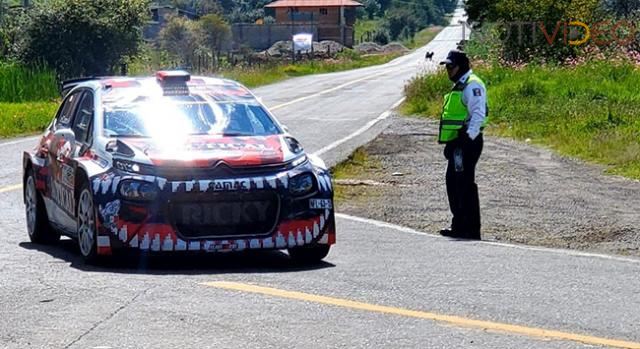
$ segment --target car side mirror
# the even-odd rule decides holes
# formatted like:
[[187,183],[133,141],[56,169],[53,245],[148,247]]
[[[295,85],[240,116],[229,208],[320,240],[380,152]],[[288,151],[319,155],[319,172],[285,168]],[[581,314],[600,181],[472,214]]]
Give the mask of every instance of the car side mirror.
[[67,157],[71,155],[73,150],[75,146],[75,134],[71,129],[67,128],[63,128],[55,131],[52,142],[50,151],[54,156],[58,157],[63,156]]

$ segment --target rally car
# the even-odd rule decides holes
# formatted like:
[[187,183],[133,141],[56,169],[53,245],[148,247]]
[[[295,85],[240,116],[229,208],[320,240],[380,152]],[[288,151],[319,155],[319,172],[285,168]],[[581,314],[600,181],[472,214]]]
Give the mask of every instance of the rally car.
[[203,252],[286,249],[293,260],[308,262],[319,261],[325,257],[335,240],[335,224],[331,175],[321,159],[305,152],[302,147],[247,88],[231,80],[194,76],[182,71],[160,71],[153,77],[116,77],[77,79],[63,84],[63,102],[35,149],[23,155],[24,199],[28,234],[33,243],[55,243],[62,233],[78,241],[80,253],[88,262],[123,249],[132,249],[152,253],[170,251]]

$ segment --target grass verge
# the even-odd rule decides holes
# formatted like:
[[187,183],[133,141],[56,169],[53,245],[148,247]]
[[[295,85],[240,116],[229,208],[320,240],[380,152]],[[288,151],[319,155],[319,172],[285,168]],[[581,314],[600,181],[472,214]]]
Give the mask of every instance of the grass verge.
[[27,67],[14,64],[8,64],[0,62],[0,102],[21,102],[37,100],[49,100],[59,97],[59,92],[55,72],[49,69],[38,67]]
[[15,136],[42,131],[51,121],[58,107],[58,101],[52,101],[50,102],[36,102],[14,103],[0,103],[0,137],[6,137]]
[[395,54],[362,56],[356,54],[351,51],[344,51],[337,59],[322,61],[305,61],[293,64],[281,64],[268,66],[248,68],[241,68],[222,71],[220,75],[240,82],[250,88],[273,83],[294,77],[316,74],[336,72],[372,66],[386,63],[400,56],[400,54],[394,53]]
[[[474,71],[487,83],[489,98],[490,122],[489,133],[549,146],[561,153],[605,165],[610,173],[619,174],[640,180],[640,95],[636,91],[637,82],[640,77],[640,69],[632,65],[614,65],[603,62],[593,62],[572,68],[548,66],[530,66],[520,69],[498,66],[479,68]],[[438,117],[441,111],[443,95],[452,87],[443,71],[438,74],[427,75],[414,79],[404,88],[408,99],[403,107],[404,113]]]
[[435,38],[435,36],[445,27],[435,26],[433,27],[429,27],[422,30],[416,33],[414,37],[411,40],[403,42],[406,47],[412,50],[426,45]]
[[334,198],[338,203],[343,202],[362,194],[362,191],[352,186],[343,185],[339,183],[340,180],[349,179],[361,179],[363,174],[379,168],[381,166],[377,162],[371,159],[363,147],[359,147],[350,155],[348,159],[335,165],[331,170],[334,180]]

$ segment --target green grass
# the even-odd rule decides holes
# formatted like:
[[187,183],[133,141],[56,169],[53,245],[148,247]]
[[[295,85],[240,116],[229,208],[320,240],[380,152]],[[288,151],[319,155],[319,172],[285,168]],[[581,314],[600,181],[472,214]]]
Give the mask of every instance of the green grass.
[[[363,147],[359,147],[350,155],[348,159],[335,165],[331,170],[334,180],[349,179],[356,179],[360,178],[362,174],[372,169],[376,169],[380,167],[379,163],[371,159]],[[338,202],[343,202],[348,199],[352,199],[356,193],[353,187],[341,185],[337,183],[334,186],[334,199]]]
[[0,63],[0,102],[15,102],[36,101],[51,100],[59,97],[59,92],[55,72],[49,69],[38,67],[30,68],[13,64],[4,64]]
[[53,101],[51,102],[36,102],[14,103],[0,103],[0,137],[7,137],[14,136],[42,131],[51,121],[58,107],[58,102]]
[[397,54],[360,56],[349,51],[345,51],[334,60],[326,61],[307,61],[291,64],[275,65],[251,68],[245,68],[233,69],[222,72],[218,75],[238,81],[251,88],[284,80],[293,77],[315,74],[335,72],[359,68],[386,63],[400,56]]
[[[496,66],[476,69],[476,73],[485,80],[488,85],[490,125],[488,131],[492,134],[520,139],[530,139],[535,143],[549,146],[561,153],[606,165],[611,173],[640,179],[640,96],[637,92],[637,82],[640,77],[640,69],[631,65],[615,65],[605,62],[595,62],[573,68],[546,66],[531,66],[521,69]],[[441,73],[433,75],[428,75],[414,79],[405,89],[407,100],[403,108],[406,113],[438,117],[441,111],[443,95],[452,87],[445,74]]]
[[418,48],[424,46],[430,42],[444,27],[433,26],[435,27],[429,27],[417,32],[412,40],[405,40],[403,43],[407,48],[412,49]]
[[54,116],[58,106],[59,94],[55,73],[51,70],[39,67],[29,68],[17,65],[0,63],[0,137],[9,137],[43,131]]
[[354,37],[357,42],[367,41],[367,32],[369,32],[372,40],[374,33],[380,29],[383,23],[382,19],[379,18],[371,20],[359,19],[357,20],[354,26]]

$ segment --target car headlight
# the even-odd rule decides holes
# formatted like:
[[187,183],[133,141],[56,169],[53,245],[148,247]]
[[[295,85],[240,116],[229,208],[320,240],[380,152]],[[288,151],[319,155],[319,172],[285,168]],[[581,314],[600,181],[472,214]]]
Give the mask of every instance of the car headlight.
[[120,195],[125,199],[136,200],[152,201],[157,197],[158,191],[157,187],[155,183],[133,180],[124,180],[120,183],[119,190]]
[[305,173],[294,177],[289,180],[290,187],[289,188],[291,194],[298,196],[310,193],[314,188],[314,182],[313,175],[309,173]]
[[129,172],[137,173],[141,172],[141,168],[139,164],[130,161],[117,159],[113,161],[113,166],[117,169],[122,171]]

